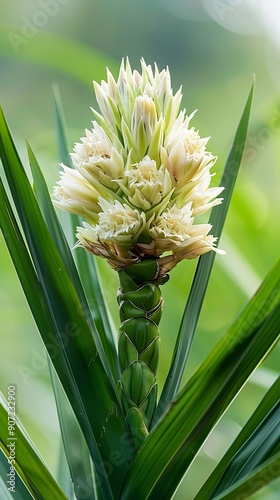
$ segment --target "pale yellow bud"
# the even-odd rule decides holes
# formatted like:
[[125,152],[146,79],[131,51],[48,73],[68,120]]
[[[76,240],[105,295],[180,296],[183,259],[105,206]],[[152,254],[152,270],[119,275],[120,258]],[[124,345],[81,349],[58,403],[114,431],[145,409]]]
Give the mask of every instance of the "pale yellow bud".
[[120,182],[119,184],[124,193],[127,197],[129,202],[134,206],[146,212],[152,209],[154,214],[157,212],[157,205],[161,204],[159,209],[163,209],[161,202],[164,198],[166,204],[167,204],[172,194],[173,189],[171,177],[168,171],[163,167],[157,169],[156,162],[146,155],[143,160],[127,169],[124,175],[124,182]]
[[117,241],[121,243],[130,243],[136,240],[141,232],[142,232],[145,225],[145,214],[131,208],[127,204],[122,204],[116,200],[113,204],[101,198],[99,200],[99,204],[102,210],[99,214],[99,221],[95,229],[96,234],[100,240]]
[[144,156],[151,142],[154,132],[157,121],[157,115],[155,105],[151,97],[147,95],[137,96],[135,100],[134,110],[133,111],[131,125],[131,132],[137,147],[137,149],[142,157]]
[[61,175],[61,179],[54,188],[54,195],[55,197],[54,204],[60,208],[69,212],[84,216],[87,218],[96,220],[96,215],[100,210],[98,203],[98,193],[83,177],[77,170],[66,167],[62,164],[64,170]]
[[191,202],[181,209],[174,206],[164,212],[152,222],[149,232],[155,242],[157,249],[163,251],[172,249],[178,245],[182,245],[185,241],[190,239],[190,231],[192,226],[193,220],[191,206]]
[[95,189],[99,189],[100,193],[104,194],[104,191],[101,186],[99,188],[99,183],[109,189],[115,191],[119,188],[116,179],[122,177],[124,169],[124,161],[118,150],[114,147],[102,128],[95,122],[92,122],[94,127],[92,131],[86,131],[86,137],[82,138],[82,142],[75,145],[74,152],[71,156],[73,161],[74,165],[87,180],[94,185]]

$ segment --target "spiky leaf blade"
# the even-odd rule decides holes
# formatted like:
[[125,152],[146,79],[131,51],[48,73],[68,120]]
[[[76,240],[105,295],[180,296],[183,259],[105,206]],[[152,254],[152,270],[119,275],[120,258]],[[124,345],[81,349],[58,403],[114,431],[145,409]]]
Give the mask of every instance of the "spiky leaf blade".
[[58,485],[37,451],[22,425],[17,419],[15,422],[15,439],[7,439],[8,405],[0,393],[0,449],[8,461],[11,454],[11,443],[15,442],[15,463],[11,464],[15,467],[17,473],[27,490],[25,493],[25,498],[28,498],[28,490],[34,499],[38,500],[44,500],[51,497],[60,500],[67,500],[67,497]]
[[[253,456],[255,451],[263,453],[262,442],[266,441],[268,433],[267,426],[263,425],[269,413],[277,404],[279,408],[280,378],[278,377],[250,418],[223,457],[219,462],[202,487],[196,496],[194,500],[202,500],[206,497],[210,498],[214,495],[213,491],[220,491],[222,481],[225,485],[225,472],[228,468],[230,464],[234,465],[236,458],[237,460],[241,449],[247,450],[248,458],[252,456],[251,444],[250,439],[255,432],[255,439],[253,447]],[[280,439],[280,433],[276,434],[276,442]],[[244,471],[248,473],[252,470],[247,468],[248,469]],[[236,471],[240,470],[238,463]],[[279,423],[279,409],[278,410],[278,425]],[[247,448],[246,444],[247,440],[249,445]],[[229,486],[227,482],[225,487]]]
[[265,487],[269,485],[269,483],[280,477],[280,451],[266,461],[251,473],[247,475],[239,481],[235,483],[229,488],[224,492],[217,496],[215,496],[215,500],[234,500],[251,497],[254,493]]
[[[170,368],[163,389],[154,419],[155,424],[175,396],[179,388],[185,368],[195,332],[214,261],[215,257],[215,252],[210,252],[200,257],[183,315],[174,350]],[[210,217],[210,222],[213,226],[213,234],[219,239],[221,235],[227,213],[241,162],[246,139],[254,88],[253,84],[246,102],[233,142],[225,167],[221,180],[220,185],[226,188],[223,193],[224,200],[222,204],[213,208]]]
[[[23,228],[25,235],[52,322],[55,329],[54,345],[48,336],[44,339],[48,349],[52,352],[51,356],[60,366],[60,378],[82,428],[93,458],[98,468],[99,481],[107,495],[112,495],[103,463],[108,459],[108,451],[112,446],[119,451],[123,458],[122,462],[117,465],[110,463],[110,482],[115,492],[120,488],[123,475],[127,469],[132,452],[128,444],[121,441],[121,437],[127,433],[127,429],[121,408],[119,404],[118,397],[107,376],[99,356],[90,331],[87,319],[83,313],[77,292],[68,274],[62,259],[49,233],[15,148],[2,113],[0,119],[0,149],[2,160],[13,197]],[[102,431],[106,424],[106,432]],[[54,347],[57,348],[54,356]]]
[[280,259],[269,273],[258,291],[248,304],[239,317],[215,348],[199,367],[171,404],[166,413],[154,428],[138,452],[126,478],[123,490],[123,499],[131,498],[137,493],[142,498],[151,500],[160,497],[167,500],[171,497],[207,437],[217,422],[232,402],[249,377],[270,351],[279,339],[280,311]]
[[89,451],[73,411],[59,382],[56,374],[51,365],[49,365],[56,403],[61,431],[66,456],[70,472],[75,495],[77,500],[83,500],[89,498],[96,500],[99,498],[97,491],[98,491],[94,469],[90,456]]
[[[113,375],[116,381],[120,378],[115,341],[101,287],[99,279],[98,272],[94,257],[88,253],[80,249],[75,252],[75,258],[81,279],[94,321],[103,345],[104,350]],[[72,162],[70,157],[66,131],[64,114],[58,86],[54,86],[53,91],[57,140],[59,156],[61,162],[72,167]],[[78,216],[65,212],[60,212],[62,219],[69,231],[69,239],[74,245],[75,239],[76,227],[82,224]]]

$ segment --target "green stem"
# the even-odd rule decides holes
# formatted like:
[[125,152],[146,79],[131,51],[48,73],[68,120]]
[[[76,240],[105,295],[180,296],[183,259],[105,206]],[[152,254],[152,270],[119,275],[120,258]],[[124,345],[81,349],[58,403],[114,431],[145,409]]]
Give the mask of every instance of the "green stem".
[[168,278],[158,278],[158,268],[156,259],[147,259],[133,265],[125,267],[119,271],[120,288],[118,295],[119,311],[121,323],[119,334],[118,350],[121,375],[121,398],[128,423],[136,451],[147,436],[156,406],[157,396],[157,390],[156,373],[158,364],[160,343],[158,326],[162,313],[162,306],[163,302],[159,285],[164,283]]

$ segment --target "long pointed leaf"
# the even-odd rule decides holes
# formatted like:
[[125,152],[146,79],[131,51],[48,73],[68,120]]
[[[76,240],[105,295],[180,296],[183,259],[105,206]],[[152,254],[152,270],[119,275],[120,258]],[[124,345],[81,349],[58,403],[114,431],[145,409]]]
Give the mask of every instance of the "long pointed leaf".
[[87,498],[94,500],[97,498],[96,487],[96,481],[91,462],[90,455],[83,436],[71,407],[61,387],[56,374],[50,364],[50,373],[55,396],[56,403],[64,447],[75,493],[77,500],[83,500]]
[[123,499],[132,498],[138,494],[141,498],[150,500],[158,498],[169,499],[172,495],[205,440],[219,419],[226,410],[252,373],[273,347],[279,338],[280,326],[280,259],[267,276],[259,290],[224,337],[197,370],[172,403],[167,412],[150,434],[138,452],[126,478],[123,490]]
[[[29,247],[56,334],[53,340],[47,332],[44,341],[56,366],[61,381],[75,412],[96,465],[101,486],[109,497],[111,494],[104,465],[109,459],[110,471],[110,482],[115,492],[120,488],[123,475],[127,469],[132,452],[130,446],[121,438],[128,432],[118,398],[104,370],[85,317],[81,312],[82,308],[76,291],[63,262],[50,235],[16,151],[4,119],[1,112],[0,121],[1,138],[0,143],[0,151],[7,178]],[[110,449],[117,450],[123,458],[117,464],[110,459]]]
[[[112,375],[111,368],[107,360],[110,359],[106,342],[104,350],[104,343],[101,342],[99,334],[93,322],[91,312],[77,270],[73,257],[66,239],[59,222],[49,195],[48,189],[38,163],[29,144],[27,142],[28,155],[34,182],[34,189],[38,203],[40,207],[46,223],[62,259],[78,294],[82,307],[82,311],[86,318],[94,338],[95,343],[100,357],[105,368],[107,374],[111,381],[111,383],[115,385],[115,379]],[[116,359],[117,359],[116,352],[115,354]]]
[[280,376],[265,395],[261,402],[251,417],[241,431],[233,443],[219,462],[196,496],[194,500],[204,500],[206,497],[210,499],[213,495],[214,490],[217,491],[220,487],[220,482],[225,470],[226,470],[234,457],[237,456],[239,451],[257,428],[259,428],[258,437],[256,444],[256,448],[258,448],[258,444],[262,442],[262,439],[266,439],[267,435],[266,429],[262,428],[262,423],[271,409],[279,402],[280,384]]
[[61,98],[59,89],[58,85],[53,85],[53,88],[54,112],[56,128],[57,143],[60,162],[61,162],[68,166],[72,167],[72,161],[71,157],[69,153],[69,149],[66,129],[65,118]]
[[76,387],[76,382],[68,368],[68,363],[63,354],[58,348],[59,345],[56,336],[58,333],[56,326],[53,322],[48,310],[44,295],[33,266],[10,205],[1,180],[0,178],[0,226],[7,244],[10,253],[32,313],[36,322],[46,347],[68,396],[74,391],[71,399],[71,403],[79,421],[92,457],[95,457],[95,462],[99,467],[99,474],[102,474],[101,479],[102,488],[108,494],[110,487],[106,482],[106,472],[102,468],[102,462],[93,432],[89,422],[81,399]]
[[[95,324],[100,336],[107,359],[110,365],[115,380],[120,380],[119,366],[115,342],[101,288],[99,280],[98,273],[95,263],[95,258],[87,252],[78,250],[75,255],[78,269],[83,285],[93,316]],[[69,149],[67,141],[64,115],[59,90],[56,85],[53,90],[56,125],[58,148],[60,159],[63,163],[72,166],[72,162],[69,153]],[[63,212],[63,221],[66,221],[67,227],[70,227],[70,240],[75,240],[76,227],[82,224],[78,216]]]
[[[178,390],[185,368],[193,339],[203,302],[209,280],[215,257],[215,252],[211,252],[200,257],[189,295],[183,315],[173,355],[169,372],[165,382],[154,419],[155,424],[175,396]],[[232,147],[227,160],[220,184],[221,186],[225,187],[223,194],[224,200],[222,204],[213,208],[210,217],[210,221],[213,226],[213,232],[219,239],[221,235],[242,158],[247,132],[253,93],[254,85],[252,85],[244,110],[235,135]]]
[[[66,456],[69,466],[77,500],[87,497],[92,499],[97,498],[96,481],[88,449],[78,424],[65,395],[57,379],[57,377],[51,365],[49,365],[52,383],[53,387]],[[27,143],[28,154],[34,182],[33,188],[51,234],[58,248],[73,282],[77,290],[87,318],[94,333],[95,342],[99,343],[99,338],[91,319],[91,314],[89,308],[76,268],[71,252],[57,217],[49,195],[46,183],[34,154],[29,144]],[[98,352],[106,358],[105,354],[99,344]],[[107,375],[110,376],[109,370],[107,368]]]
[[[14,500],[15,494],[13,491],[8,489],[11,486],[7,482],[8,478],[7,476],[10,472],[10,465],[5,454],[0,451],[0,498],[7,500]],[[16,479],[16,483],[15,490],[20,500],[33,500],[33,497],[29,491],[26,486],[18,476]]]
[[[18,420],[15,421],[15,435],[11,439],[8,434],[8,407],[2,395],[0,393],[0,448],[6,457],[7,461],[11,457],[15,457],[15,463],[11,463],[15,468],[18,475],[35,500],[44,500],[47,498],[53,498],[59,500],[67,500],[66,496],[56,482],[44,463],[38,452],[35,448],[26,432]],[[11,452],[12,448],[10,446],[14,442],[14,455]]]
[[94,68],[95,77],[97,81],[101,80],[104,76],[105,60],[113,72],[118,70],[118,65],[113,59],[99,51],[95,50],[93,46],[80,42],[72,37],[68,37],[38,29],[36,36],[36,43],[21,43],[29,39],[23,37],[22,28],[17,29],[15,25],[6,25],[0,24],[0,57],[7,57],[11,60],[25,61],[29,64],[39,65],[52,70],[58,71],[67,76],[75,79],[77,83],[86,85],[89,89],[92,81],[92,68]]
[[251,473],[236,483],[230,488],[226,491],[219,495],[215,497],[215,500],[235,500],[240,499],[247,498],[251,496],[257,491],[269,485],[269,483],[280,477],[280,452],[279,452],[265,462]]
[[57,481],[65,493],[69,500],[74,500],[74,492],[73,485],[71,479],[69,468],[65,453],[63,442],[61,436],[60,438],[58,456],[58,461],[56,475]]
[[274,454],[280,442],[280,403],[278,402],[271,410],[264,420],[251,436],[244,444],[238,452],[233,458],[213,494],[213,497],[221,493],[233,484],[249,474]]

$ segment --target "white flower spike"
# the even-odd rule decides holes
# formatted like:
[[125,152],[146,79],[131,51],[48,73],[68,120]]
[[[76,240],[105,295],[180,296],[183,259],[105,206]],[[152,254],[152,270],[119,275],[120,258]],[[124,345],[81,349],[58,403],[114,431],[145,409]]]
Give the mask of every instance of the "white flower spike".
[[195,112],[187,116],[185,110],[180,111],[182,96],[181,88],[174,95],[168,68],[160,72],[155,64],[154,70],[141,59],[141,73],[132,70],[128,61],[122,62],[117,80],[107,70],[107,82],[93,83],[100,112],[93,110],[95,117],[92,130],[86,130],[86,135],[75,146],[72,155],[74,170],[64,166],[61,178],[54,190],[55,203],[59,208],[81,215],[85,220],[83,227],[77,228],[78,244],[93,253],[107,259],[112,266],[117,269],[150,257],[157,258],[161,274],[168,272],[182,259],[192,259],[212,250],[222,253],[215,248],[215,237],[209,234],[212,227],[208,224],[197,224],[197,217],[223,201],[218,197],[224,188],[210,186],[212,170],[217,158],[206,150],[209,138],[201,138],[198,131],[189,124]]

